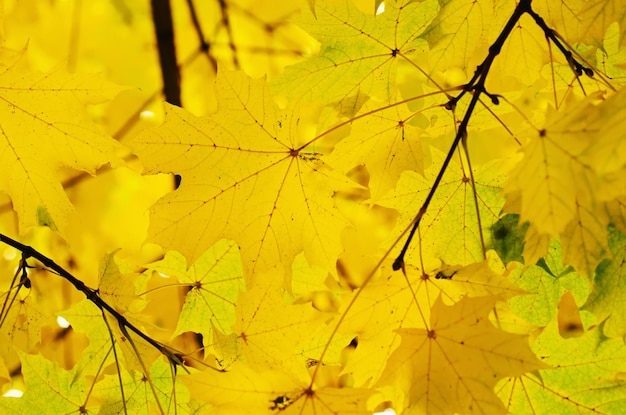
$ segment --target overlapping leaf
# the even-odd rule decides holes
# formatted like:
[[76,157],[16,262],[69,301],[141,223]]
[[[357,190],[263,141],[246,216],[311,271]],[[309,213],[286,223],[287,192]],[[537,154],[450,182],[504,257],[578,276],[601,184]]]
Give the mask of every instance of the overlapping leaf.
[[556,2],[542,0],[533,2],[533,8],[544,17],[547,23],[556,29],[559,34],[565,37],[570,44],[581,42],[589,44],[600,45],[607,29],[614,21],[620,25],[622,40],[626,26],[626,5],[623,1],[602,0],[590,2],[582,0],[563,0]]
[[514,335],[496,329],[489,320],[488,315],[495,305],[497,299],[493,297],[463,298],[451,307],[445,306],[439,297],[433,307],[428,329],[399,329],[402,343],[390,358],[379,385],[395,385],[406,394],[408,414],[428,413],[433,414],[465,413],[482,414],[504,414],[506,409],[493,390],[497,380],[509,376],[515,376],[544,367],[529,348],[525,336]]
[[370,104],[364,106],[362,112],[355,121],[351,123],[350,135],[336,145],[329,159],[331,164],[353,167],[361,164],[366,167],[370,177],[368,186],[374,200],[383,195],[394,186],[404,170],[411,170],[423,174],[424,168],[428,166],[429,158],[428,148],[421,141],[420,136],[424,131],[410,123],[411,119],[420,112],[412,111],[404,104],[397,105],[379,110]]
[[431,46],[432,51],[429,55],[430,60],[429,64],[433,71],[448,71],[454,68],[460,68],[470,74],[478,63],[476,51],[492,42],[514,8],[512,3],[500,0],[493,0],[479,4],[470,0],[449,0],[442,2],[441,9],[426,31],[425,37]]
[[233,331],[236,335],[236,348],[239,358],[251,367],[261,370],[281,370],[291,374],[293,378],[298,378],[304,382],[309,379],[308,368],[321,364],[337,363],[340,348],[349,344],[351,337],[339,336],[333,339],[332,352],[326,354],[324,363],[317,361],[329,337],[330,331],[324,323],[330,315],[315,310],[310,303],[300,304],[290,303],[288,299],[284,298],[278,285],[273,284],[269,287],[255,287],[251,290],[241,294],[237,311],[237,320],[233,327]]
[[524,291],[513,286],[507,279],[508,271],[504,271],[495,259],[490,253],[490,260],[465,266],[443,266],[425,273],[410,266],[406,268],[406,277],[385,267],[381,272],[381,277],[375,279],[361,289],[353,303],[351,296],[345,296],[344,303],[351,304],[351,308],[343,319],[340,332],[354,334],[357,338],[358,344],[344,370],[353,376],[357,384],[374,382],[380,377],[385,364],[399,344],[400,340],[398,329],[426,329],[432,317],[433,308],[439,298],[446,304],[453,304],[465,298],[475,298],[485,296],[495,296],[501,299],[506,299],[517,296]]
[[82,410],[97,411],[97,405],[87,405],[88,391],[84,379],[78,378],[75,370],[67,371],[40,355],[29,355],[25,354],[21,356],[22,369],[28,388],[22,399],[0,399],[0,408],[4,413],[20,415],[38,414],[47,415],[78,413]]
[[[150,369],[150,379],[140,373],[124,372],[120,375],[107,376],[94,387],[94,394],[102,403],[101,413],[116,414],[135,413],[139,414],[148,413],[174,414],[179,415],[190,414],[188,405],[190,398],[189,392],[183,383],[177,379],[173,368],[162,359],[157,359]],[[124,394],[119,391],[122,387]]]
[[590,285],[587,279],[577,274],[571,266],[564,266],[561,248],[559,242],[553,242],[544,258],[536,265],[528,266],[510,276],[510,280],[517,287],[526,291],[528,295],[521,295],[509,300],[510,307],[515,313],[531,324],[542,327],[547,325],[556,316],[558,304],[565,292],[571,292],[580,305],[583,304],[590,292]]
[[573,103],[548,117],[546,128],[539,131],[536,135],[524,148],[524,157],[511,174],[506,190],[510,195],[520,191],[521,203],[518,210],[522,221],[530,221],[534,234],[560,235],[564,253],[564,259],[583,274],[590,275],[608,252],[606,227],[611,220],[604,205],[626,193],[623,185],[624,165],[619,158],[624,153],[622,124],[623,118],[622,112],[613,110],[620,108],[624,98],[624,93],[618,93],[609,99],[595,104],[602,94],[596,95]]
[[157,271],[177,280],[181,283],[189,285],[189,291],[186,295],[184,304],[178,319],[178,323],[173,336],[189,331],[203,334],[205,344],[211,344],[214,325],[224,333],[230,333],[232,325],[235,321],[235,304],[240,291],[244,289],[243,274],[239,253],[236,246],[232,241],[220,240],[210,248],[187,269],[186,259],[180,254],[170,250],[164,259],[149,265],[149,269]]
[[[274,370],[254,370],[245,365],[235,365],[230,371],[221,373],[208,371],[193,374],[182,378],[191,391],[213,407],[212,413],[223,415],[234,413],[267,414],[290,414],[345,415],[364,415],[370,413],[367,408],[367,400],[372,394],[372,390],[347,387],[340,388],[331,385],[309,388],[307,384],[291,377],[288,373]],[[218,392],[213,394],[203,393],[208,389]]]
[[594,313],[599,321],[604,321],[603,332],[607,337],[616,338],[623,338],[626,334],[625,309],[626,305],[623,300],[626,288],[625,270],[626,250],[626,236],[612,227],[609,237],[609,245],[611,249],[612,259],[603,261],[598,267],[594,279],[593,290],[583,308]]

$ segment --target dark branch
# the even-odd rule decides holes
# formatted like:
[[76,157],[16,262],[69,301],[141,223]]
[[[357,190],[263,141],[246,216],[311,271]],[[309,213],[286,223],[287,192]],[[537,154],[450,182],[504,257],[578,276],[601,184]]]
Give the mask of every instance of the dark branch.
[[559,36],[556,31],[552,29],[545,23],[544,19],[530,8],[526,12],[533,18],[537,25],[541,28],[548,39],[553,42],[565,57],[570,67],[579,78],[583,73],[592,78],[595,72],[590,68],[584,66],[573,57],[572,52],[565,47],[561,41]]
[[481,94],[485,94],[492,98],[497,95],[488,94],[485,88],[485,83],[490,69],[495,59],[499,54],[506,40],[523,14],[531,11],[530,5],[532,0],[522,0],[517,6],[499,36],[489,49],[489,53],[485,59],[477,68],[472,78],[464,87],[462,92],[448,102],[445,107],[451,109],[455,108],[458,101],[468,92],[473,94],[471,100],[459,127],[454,140],[431,188],[426,198],[413,221],[413,225],[406,241],[398,257],[394,260],[393,269],[398,270],[404,268],[404,258],[416,231],[431,202],[447,168],[462,138],[467,136],[467,127]]
[[171,9],[169,0],[152,0],[152,15],[155,28],[155,32],[159,53],[160,63],[163,81],[163,91],[166,101],[174,105],[181,106],[180,87],[180,74],[176,56],[176,52],[174,40],[174,33]]
[[4,243],[18,250],[22,253],[22,262],[21,267],[23,274],[20,281],[20,286],[26,286],[25,281],[31,282],[26,275],[25,270],[28,268],[27,259],[32,258],[38,261],[48,269],[66,280],[82,293],[103,312],[106,311],[115,318],[120,326],[133,332],[161,353],[167,357],[170,362],[180,365],[183,365],[182,361],[165,345],[153,339],[127,320],[126,318],[100,297],[98,290],[88,287],[80,280],[71,274],[52,260],[31,247],[23,244],[3,234],[0,234],[0,242]]

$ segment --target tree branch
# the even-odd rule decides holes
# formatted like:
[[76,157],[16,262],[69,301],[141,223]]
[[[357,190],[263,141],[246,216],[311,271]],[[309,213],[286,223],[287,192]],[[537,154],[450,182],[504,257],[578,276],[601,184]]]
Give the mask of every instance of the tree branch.
[[497,96],[487,93],[485,87],[485,83],[490,69],[495,59],[500,53],[503,45],[522,15],[530,11],[531,0],[522,0],[517,6],[496,40],[489,49],[489,53],[485,59],[477,68],[473,76],[460,93],[445,105],[446,109],[453,110],[460,99],[468,92],[473,94],[471,100],[458,129],[454,140],[432,186],[426,198],[412,222],[413,225],[406,241],[400,253],[393,263],[393,270],[404,269],[404,258],[416,231],[432,200],[447,168],[458,145],[462,139],[467,137],[467,127],[480,96],[483,93],[489,96],[494,104],[497,104]]
[[178,66],[174,41],[174,33],[170,3],[169,0],[151,0],[152,14],[159,54],[163,83],[163,91],[166,101],[174,105],[181,106],[180,87],[180,75]]
[[172,351],[165,345],[155,340],[131,323],[121,314],[100,297],[98,290],[88,287],[81,281],[49,258],[30,246],[25,245],[5,235],[0,233],[0,242],[4,243],[18,250],[22,253],[22,274],[19,285],[30,289],[30,283],[25,270],[28,266],[26,262],[29,258],[33,258],[40,262],[47,268],[66,280],[82,293],[103,312],[106,311],[115,319],[123,332],[128,330],[132,331],[162,354],[167,357],[172,364],[184,366],[182,361],[178,354]]

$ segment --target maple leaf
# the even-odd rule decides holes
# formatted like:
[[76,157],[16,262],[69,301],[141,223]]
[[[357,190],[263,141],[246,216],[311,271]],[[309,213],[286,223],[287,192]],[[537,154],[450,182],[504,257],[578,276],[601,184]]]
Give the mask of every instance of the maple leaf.
[[519,215],[511,214],[506,214],[491,226],[491,243],[501,259],[506,264],[512,261],[523,262],[522,255],[524,247],[524,237],[528,228],[528,224],[519,225]]
[[310,303],[294,304],[281,293],[280,287],[275,284],[263,287],[259,286],[241,294],[238,302],[236,322],[232,329],[236,336],[235,340],[238,357],[254,368],[280,370],[290,373],[292,377],[307,381],[310,377],[308,370],[311,366],[337,362],[340,349],[349,343],[349,336],[339,336],[333,339],[333,351],[327,354],[324,362],[318,362],[316,359],[328,340],[330,331],[324,323],[330,316],[313,308]]
[[73,208],[60,183],[62,168],[66,167],[94,174],[97,168],[107,163],[118,164],[123,147],[105,133],[86,115],[85,104],[101,103],[111,99],[121,89],[94,76],[68,74],[58,70],[48,73],[39,73],[28,70],[22,56],[6,57],[8,51],[2,50],[3,58],[0,67],[0,112],[7,121],[2,124],[0,132],[0,163],[7,172],[0,177],[0,190],[8,194],[18,215],[20,230],[43,222],[50,227],[65,231],[69,214]]
[[69,322],[75,331],[86,335],[89,342],[88,346],[82,350],[81,357],[75,366],[76,373],[82,376],[94,376],[98,374],[101,368],[114,363],[114,356],[112,356],[111,333],[105,322],[102,318],[102,312],[90,302],[87,300],[83,300],[60,314]]
[[410,110],[405,103],[387,108],[380,108],[370,105],[365,105],[360,113],[351,123],[350,135],[335,145],[327,161],[333,165],[346,165],[351,167],[359,165],[365,166],[370,176],[368,187],[371,192],[371,198],[374,202],[392,188],[396,183],[403,171],[412,170],[422,175],[429,162],[429,149],[419,140],[423,130],[409,123],[418,112]]
[[358,97],[364,95],[376,97],[385,101],[395,96],[395,79],[398,60],[403,59],[411,65],[416,65],[410,60],[428,48],[427,43],[420,37],[439,9],[437,1],[429,0],[417,3],[409,1],[389,2],[385,4],[385,13],[377,16],[366,15],[358,10],[349,2],[316,2],[315,15],[306,12],[297,23],[321,42],[321,51],[318,55],[298,64],[288,67],[284,73],[273,80],[271,89],[278,95],[331,102],[354,96]]
[[463,298],[452,306],[445,306],[440,297],[433,305],[429,329],[398,329],[403,341],[390,358],[378,385],[391,385],[396,383],[407,396],[409,413],[427,413],[432,414],[461,412],[490,414],[505,413],[505,408],[492,389],[500,378],[518,375],[544,367],[528,347],[525,336],[510,334],[496,329],[489,320],[488,315],[496,303],[497,298],[491,297]]
[[594,106],[601,94],[572,102],[566,111],[553,112],[547,117],[546,126],[524,148],[525,156],[512,172],[504,191],[510,194],[520,191],[521,201],[519,209],[522,221],[532,222],[533,234],[560,235],[566,261],[571,264],[582,274],[590,275],[607,253],[606,227],[610,221],[603,204],[622,194],[624,190],[617,179],[622,175],[622,164],[609,154],[625,151],[621,144],[612,144],[620,134],[617,130],[623,117],[609,108],[625,99],[620,93]]
[[[17,384],[21,357],[27,390],[21,401],[0,397],[0,410],[9,413],[119,413],[355,415],[395,408],[396,413],[622,413],[624,402],[624,344],[623,302],[622,271],[626,226],[626,163],[624,69],[624,2],[467,0],[386,1],[314,0],[308,2],[227,0],[177,3],[170,47],[175,48],[180,75],[163,81],[180,85],[186,110],[203,115],[210,104],[218,109],[201,118],[167,105],[164,124],[134,137],[155,115],[152,105],[162,86],[155,73],[149,5],[99,1],[77,10],[71,1],[8,5],[4,43],[13,46],[31,38],[29,59],[38,66],[66,57],[72,71],[88,66],[154,94],[150,99],[134,92],[122,95],[94,122],[85,115],[85,104],[109,101],[115,88],[94,78],[54,71],[36,75],[15,57],[0,56],[0,91],[6,115],[0,129],[0,164],[10,168],[0,188],[0,240],[14,248],[0,252],[2,362],[0,375],[3,391]],[[129,137],[141,160],[127,156],[127,170],[116,169],[93,180],[87,173],[64,181],[72,169],[90,173],[115,160],[121,147],[99,131],[115,131],[118,138]],[[19,214],[20,233],[33,224],[60,230],[68,243],[49,235],[20,242],[7,237],[17,232],[10,203]],[[401,267],[390,261],[404,235],[420,221]],[[151,207],[149,242],[161,244],[140,246],[148,219],[145,209],[169,189],[175,189]],[[53,315],[65,317],[71,329],[51,325]],[[271,79],[251,80],[228,66]],[[80,213],[67,220],[71,207],[63,187]],[[140,162],[151,176],[138,180]],[[110,251],[97,272],[98,253]],[[184,300],[174,285],[189,288]],[[156,271],[172,278],[147,278]],[[42,356],[18,355],[25,348]],[[170,346],[155,340],[172,336]]]
[[613,257],[604,261],[598,266],[595,273],[593,289],[582,309],[590,311],[594,313],[599,321],[603,321],[603,334],[612,338],[623,338],[626,334],[626,322],[624,319],[624,303],[621,299],[625,288],[624,273],[626,242],[626,235],[612,227],[609,236],[609,246]]
[[[479,298],[485,296],[493,296],[501,299],[516,298],[522,291],[507,280],[508,271],[502,270],[494,256],[490,254],[490,259],[463,267],[445,265],[426,273],[411,267],[406,267],[406,276],[395,273],[385,266],[381,271],[381,276],[373,280],[356,294],[345,295],[343,301],[344,306],[350,304],[349,312],[342,308],[340,332],[357,336],[358,345],[344,368],[344,373],[349,373],[354,377],[356,384],[373,383],[381,376],[385,364],[398,346],[401,338],[397,329],[427,328],[432,317],[433,308],[439,299],[445,304],[453,304],[465,298]],[[379,359],[371,358],[379,355]],[[354,304],[350,301],[354,297]]]
[[235,306],[238,294],[244,289],[240,257],[236,246],[232,241],[220,240],[210,248],[187,269],[186,260],[182,255],[174,251],[168,251],[164,259],[148,265],[148,269],[156,271],[173,278],[177,278],[180,283],[188,284],[190,288],[185,297],[185,303],[178,318],[178,323],[172,337],[187,331],[191,331],[203,334],[205,344],[210,344],[212,340],[213,325],[223,333],[231,333],[231,327],[235,321]]
[[448,70],[452,68],[459,67],[465,70],[471,70],[478,62],[472,62],[476,57],[476,50],[484,46],[495,38],[502,27],[499,22],[510,14],[513,5],[501,0],[491,0],[485,5],[479,5],[469,0],[448,0],[441,2],[441,9],[427,29],[424,36],[428,41],[432,52],[428,55],[431,61],[430,66],[435,70]]
[[556,3],[545,0],[533,2],[533,6],[540,15],[544,16],[544,19],[572,44],[579,42],[600,45],[608,28],[612,23],[617,22],[621,30],[620,36],[622,39],[626,28],[626,6],[623,2],[606,0],[590,2],[579,0],[564,0]]
[[148,275],[129,272],[131,271],[127,269],[121,270],[119,265],[115,261],[115,252],[105,255],[101,262],[98,289],[104,299],[111,305],[123,313],[140,311],[145,306],[145,302],[138,294],[145,291]]
[[[150,381],[141,373],[124,372],[119,376],[107,376],[103,381],[98,383],[94,390],[94,394],[101,402],[101,413],[121,414],[128,413],[143,413],[184,414],[189,413],[187,405],[190,399],[189,393],[185,385],[178,379],[174,379],[175,373],[170,365],[161,359],[157,359],[150,369]],[[124,390],[123,401],[120,389]]]
[[263,80],[251,80],[240,73],[223,72],[218,73],[217,88],[221,108],[209,118],[197,118],[176,107],[167,107],[165,122],[161,127],[138,136],[132,142],[147,168],[147,173],[172,172],[182,175],[182,183],[176,191],[159,200],[151,210],[150,239],[167,248],[176,248],[192,262],[217,240],[225,237],[237,241],[240,247],[246,278],[251,278],[250,271],[280,268],[288,270],[295,255],[303,249],[309,262],[331,270],[341,247],[338,233],[349,222],[335,209],[332,195],[335,190],[348,188],[350,184],[321,160],[319,154],[308,148],[302,136],[298,135],[299,115],[293,108],[286,112],[277,109]]
[[[12,307],[8,308],[6,313],[1,316],[2,322],[0,326],[0,335],[3,339],[2,354],[6,353],[9,348],[16,347],[25,351],[31,351],[41,340],[41,333],[44,328],[53,324],[54,320],[50,314],[46,312],[36,295],[28,295],[18,294],[17,300],[17,304]],[[12,297],[12,292],[10,291],[4,294]]]
[[[473,173],[476,184],[477,200],[479,208],[481,228],[477,226],[476,208],[473,189],[470,180],[470,172],[466,165],[455,164],[450,166],[446,172],[430,207],[420,225],[420,243],[418,248],[427,262],[427,268],[433,259],[455,264],[465,264],[483,259],[483,247],[487,242],[483,235],[490,235],[486,231],[497,219],[503,203],[500,193],[502,177],[495,174],[502,166],[495,161],[475,169]],[[414,207],[421,204],[432,187],[432,182],[440,166],[444,155],[438,150],[431,148],[432,164],[423,176],[410,171],[403,173],[395,189],[387,194],[379,201],[380,205],[397,209],[401,214],[398,226],[401,230],[414,219]]]
[[220,392],[213,394],[198,394],[213,407],[213,413],[222,414],[236,413],[265,414],[299,414],[312,413],[322,415],[331,415],[368,414],[367,400],[372,394],[371,390],[360,388],[340,388],[328,386],[313,389],[298,381],[285,372],[273,370],[254,370],[244,365],[235,364],[228,372],[205,371],[181,377],[191,392],[200,392],[208,388]]
[[621,339],[609,340],[602,335],[602,325],[588,331],[581,337],[565,339],[560,336],[554,320],[533,344],[533,350],[552,368],[507,379],[501,381],[497,388],[498,394],[506,404],[509,413],[534,413],[546,411],[557,411],[563,414],[595,413],[606,414],[620,413],[623,409],[626,397],[624,357],[626,352]]
[[540,327],[545,326],[553,319],[556,314],[559,301],[566,292],[572,293],[579,304],[583,303],[588,297],[590,290],[589,281],[577,274],[572,267],[563,265],[562,249],[558,242],[553,242],[550,246],[547,254],[535,265],[526,267],[517,272],[512,273],[509,277],[510,281],[517,287],[524,290],[529,294],[509,299],[510,308],[518,315],[530,323]]
[[76,379],[76,371],[67,371],[42,356],[21,354],[22,370],[28,386],[23,399],[0,399],[0,408],[7,413],[22,415],[37,413],[44,415],[75,413],[86,410],[97,411],[98,407],[93,405],[85,406],[88,398],[88,391],[83,379]]

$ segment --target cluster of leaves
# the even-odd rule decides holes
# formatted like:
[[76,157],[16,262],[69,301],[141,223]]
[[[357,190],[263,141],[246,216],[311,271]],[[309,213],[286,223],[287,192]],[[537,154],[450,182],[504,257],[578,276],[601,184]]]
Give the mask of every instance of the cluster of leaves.
[[397,414],[621,413],[626,403],[626,285],[623,280],[626,246],[625,46],[625,1],[455,0],[347,0],[271,1],[152,1],[154,17],[146,2],[42,1],[5,3],[0,58],[0,164],[0,242],[0,383],[8,396],[0,399],[2,412],[20,414],[233,414],[365,414],[393,409]]

